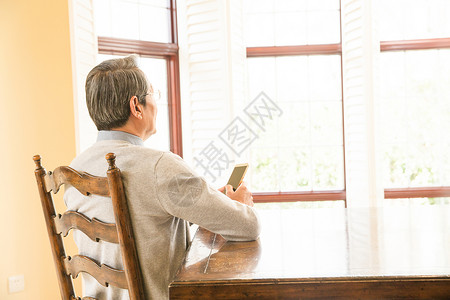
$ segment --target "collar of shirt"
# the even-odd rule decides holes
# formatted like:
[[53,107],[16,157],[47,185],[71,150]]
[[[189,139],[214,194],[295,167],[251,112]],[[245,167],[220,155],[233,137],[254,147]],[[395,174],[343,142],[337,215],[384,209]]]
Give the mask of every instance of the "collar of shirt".
[[144,146],[144,142],[143,141],[140,137],[121,131],[100,131],[98,132],[97,143],[98,141],[109,140],[120,140],[128,142],[134,145],[143,146]]

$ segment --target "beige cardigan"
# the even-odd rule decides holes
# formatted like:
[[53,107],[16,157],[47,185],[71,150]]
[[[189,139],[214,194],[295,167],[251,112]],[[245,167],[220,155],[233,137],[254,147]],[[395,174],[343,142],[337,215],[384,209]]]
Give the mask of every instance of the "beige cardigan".
[[[83,171],[99,176],[106,176],[107,166],[105,154],[112,152],[116,154],[116,164],[121,170],[130,211],[144,282],[146,299],[168,299],[168,285],[175,274],[183,259],[190,240],[189,231],[189,222],[195,223],[232,241],[244,241],[257,239],[260,231],[258,219],[254,209],[232,200],[223,194],[212,188],[185,163],[180,157],[169,152],[158,151],[121,140],[101,140],[74,159],[71,165],[75,170]],[[64,198],[68,208],[82,213],[91,218],[95,217],[103,222],[114,222],[112,206],[109,198],[94,196],[84,196],[72,187],[67,187]],[[74,238],[81,254],[93,257],[100,263],[116,268],[123,268],[118,245],[101,241],[96,243],[79,231],[74,231]],[[105,288],[89,275],[83,275],[84,296],[94,296],[100,299],[128,299],[127,291],[112,287]]]

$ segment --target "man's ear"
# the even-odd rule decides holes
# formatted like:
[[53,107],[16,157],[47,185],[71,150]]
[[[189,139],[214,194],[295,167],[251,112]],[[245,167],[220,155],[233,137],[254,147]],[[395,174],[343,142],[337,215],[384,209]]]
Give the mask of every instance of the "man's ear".
[[137,97],[136,96],[132,96],[129,103],[130,105],[130,109],[131,115],[132,115],[138,119],[142,119],[142,106],[139,102]]

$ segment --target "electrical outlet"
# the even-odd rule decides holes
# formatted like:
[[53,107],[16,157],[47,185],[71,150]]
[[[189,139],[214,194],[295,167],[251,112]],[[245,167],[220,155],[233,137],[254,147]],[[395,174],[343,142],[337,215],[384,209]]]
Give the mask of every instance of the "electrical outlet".
[[24,276],[23,274],[21,275],[12,276],[8,278],[9,282],[9,293],[15,293],[20,292],[24,290],[24,284],[25,284],[24,280]]

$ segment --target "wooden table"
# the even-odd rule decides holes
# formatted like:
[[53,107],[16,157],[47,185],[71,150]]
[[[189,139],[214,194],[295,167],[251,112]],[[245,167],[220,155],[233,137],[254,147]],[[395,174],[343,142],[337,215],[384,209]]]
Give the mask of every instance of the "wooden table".
[[185,260],[176,277],[169,287],[171,299],[278,299],[321,298],[346,299],[351,298],[378,299],[382,298],[435,299],[450,299],[450,205],[367,209],[291,209],[261,210],[262,233],[259,240],[251,242],[227,242],[220,236],[203,229],[197,231]]

